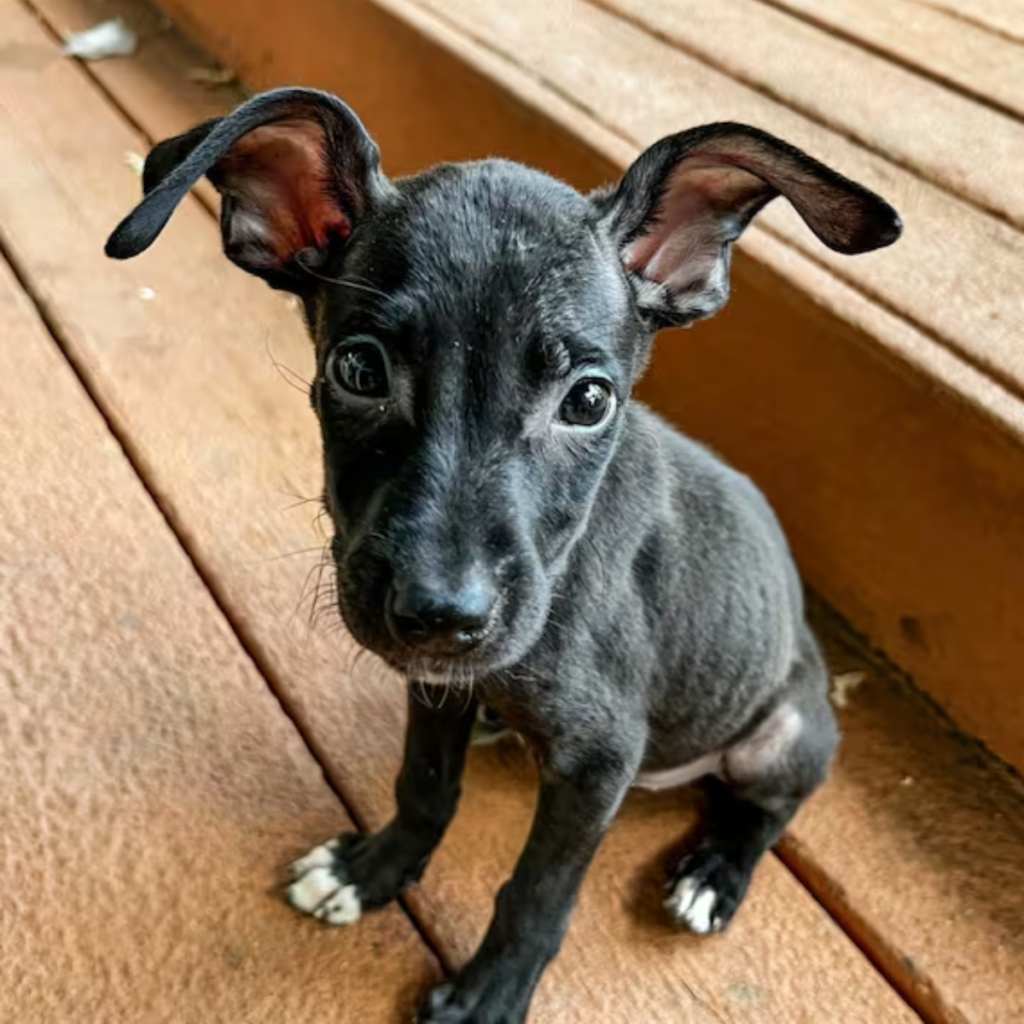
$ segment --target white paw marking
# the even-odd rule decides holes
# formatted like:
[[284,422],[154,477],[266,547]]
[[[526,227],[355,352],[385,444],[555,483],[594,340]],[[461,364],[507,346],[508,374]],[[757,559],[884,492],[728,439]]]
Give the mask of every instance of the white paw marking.
[[335,839],[314,848],[306,855],[293,862],[289,869],[294,879],[300,879],[314,868],[319,867],[332,867],[334,863],[334,854],[339,846],[339,841]]
[[287,899],[296,910],[312,915],[324,923],[339,926],[357,922],[361,915],[361,903],[357,888],[338,877],[334,869],[335,860],[334,853],[338,846],[337,839],[315,848],[308,854],[291,865],[291,873],[296,880],[287,888]]
[[339,926],[356,923],[361,917],[361,904],[357,889],[354,885],[348,884],[341,887],[318,907],[314,916],[319,920],[331,925]]
[[692,878],[683,878],[674,888],[665,902],[666,907],[678,921],[684,924],[695,934],[706,935],[720,928],[720,919],[713,914],[718,898],[716,891],[709,886],[703,886]]
[[694,901],[687,915],[687,920],[692,930],[698,934],[707,934],[711,929],[711,914],[717,899],[717,894],[712,889],[703,889]]

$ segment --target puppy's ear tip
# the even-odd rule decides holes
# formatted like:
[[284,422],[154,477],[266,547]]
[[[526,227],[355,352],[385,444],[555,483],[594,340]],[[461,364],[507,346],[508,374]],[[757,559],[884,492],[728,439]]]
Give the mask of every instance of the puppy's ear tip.
[[879,197],[873,196],[873,201],[870,207],[866,210],[858,229],[843,248],[844,253],[850,255],[860,254],[884,248],[894,244],[903,234],[903,221],[896,210]]
[[897,211],[891,207],[887,207],[888,219],[884,227],[879,233],[878,248],[882,248],[890,245],[897,241],[902,235],[904,227],[903,221]]
[[105,255],[111,259],[120,260],[125,260],[135,257],[148,248],[152,240],[142,237],[134,228],[131,216],[119,225],[109,237],[104,248]]
[[107,241],[104,248],[105,255],[109,258],[117,260],[122,260],[128,258],[128,256],[122,247],[119,239],[112,235]]

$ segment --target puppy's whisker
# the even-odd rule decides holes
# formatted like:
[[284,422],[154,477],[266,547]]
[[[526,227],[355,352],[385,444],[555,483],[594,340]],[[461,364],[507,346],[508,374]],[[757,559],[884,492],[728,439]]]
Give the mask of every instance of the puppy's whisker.
[[312,593],[315,596],[322,580],[322,576],[325,566],[325,562],[322,558],[317,564],[312,566],[308,571],[304,579],[302,587],[300,591],[299,606],[307,599],[310,582],[315,572],[317,575],[317,580],[313,587]]
[[[317,497],[310,497],[308,498],[298,498],[290,504],[282,507],[282,511],[286,512],[305,505],[311,504],[320,503],[322,499]],[[322,511],[317,515],[318,520],[323,513]]]
[[465,688],[465,702],[462,709],[462,713],[467,713],[472,706],[475,694],[474,686],[475,680],[471,675],[468,680],[468,684]]
[[309,265],[307,261],[300,258],[295,261],[302,271],[319,282],[331,285],[343,287],[381,298],[387,298],[387,293],[371,285],[358,282],[349,278],[332,278],[322,274]]
[[256,564],[269,564],[287,559],[315,553],[322,554],[324,550],[323,544],[307,548],[271,556]]
[[268,357],[282,379],[291,387],[308,397],[312,383],[306,380],[299,374],[278,360],[274,355],[270,347],[269,335],[264,346]]

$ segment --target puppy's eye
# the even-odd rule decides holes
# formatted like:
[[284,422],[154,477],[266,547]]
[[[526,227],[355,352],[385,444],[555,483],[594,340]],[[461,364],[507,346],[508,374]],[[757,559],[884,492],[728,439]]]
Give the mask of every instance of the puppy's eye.
[[339,345],[329,354],[326,367],[326,374],[333,384],[352,395],[370,399],[386,398],[390,391],[390,379],[388,359],[381,345],[373,338],[364,336],[351,339]]
[[576,383],[563,400],[559,412],[559,418],[562,424],[573,427],[596,427],[607,419],[615,406],[615,395],[608,381],[598,378],[588,378]]

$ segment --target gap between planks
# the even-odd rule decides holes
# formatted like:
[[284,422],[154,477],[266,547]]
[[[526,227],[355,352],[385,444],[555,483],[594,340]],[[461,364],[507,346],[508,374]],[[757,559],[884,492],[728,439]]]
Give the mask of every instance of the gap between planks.
[[[240,645],[322,772],[326,783],[358,830],[366,833],[366,822],[332,777],[328,768],[329,760],[303,719],[292,705],[273,668],[263,656],[260,642],[233,611],[223,589],[192,543],[189,532],[154,483],[146,458],[133,442],[130,431],[104,399],[89,370],[76,355],[58,316],[52,313],[46,300],[35,287],[26,268],[21,265],[8,243],[0,224],[0,258],[6,263],[57,347],[125,456],[144,489],[166,523]],[[420,939],[448,977],[453,975],[454,967],[428,928],[411,909],[403,896],[397,901]],[[84,62],[82,67],[110,105],[151,147],[155,141]],[[27,0],[20,0],[57,43],[63,43],[59,33],[44,13]],[[205,211],[216,220],[217,216],[212,191],[198,196]]]
[[[791,0],[758,0],[763,4],[800,20],[828,34],[846,41],[909,71],[931,80],[981,105],[1021,121],[1021,110],[1009,102],[1003,102],[967,85],[960,77],[947,73],[923,61],[916,55],[910,55],[874,39],[866,32],[859,32],[842,24],[839,18],[829,17],[828,13],[818,14]],[[969,18],[961,16],[958,20],[998,39],[1019,46],[1019,40]],[[928,13],[953,19],[954,15],[946,8],[923,2],[920,6]],[[822,7],[827,12],[828,4]]]

